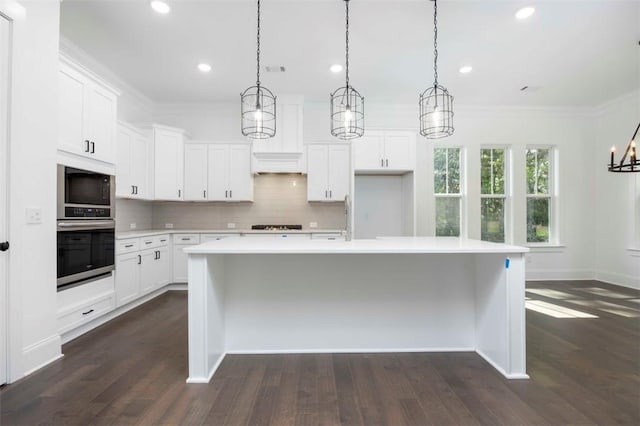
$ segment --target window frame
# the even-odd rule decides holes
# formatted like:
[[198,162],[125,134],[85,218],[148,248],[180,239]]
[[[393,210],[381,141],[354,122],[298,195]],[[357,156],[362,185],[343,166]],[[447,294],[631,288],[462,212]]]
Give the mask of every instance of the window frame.
[[[504,244],[509,244],[513,243],[512,214],[512,152],[511,146],[502,144],[484,144],[480,146],[479,166],[480,168],[480,188],[479,192],[480,196],[480,238],[482,241],[482,203],[484,199],[504,199],[504,209],[503,213],[504,219]],[[482,151],[487,149],[496,150],[504,150],[504,194],[482,194]]]
[[[523,245],[533,247],[540,247],[559,246],[559,229],[558,206],[558,184],[556,168],[558,163],[558,149],[555,145],[533,144],[529,144],[525,146],[524,165],[525,206],[525,219],[524,223],[525,229],[525,241]],[[549,151],[548,186],[548,194],[529,194],[526,169],[526,155],[528,151],[534,149],[538,150],[541,149]],[[547,242],[531,242],[527,241],[527,228],[528,223],[527,212],[528,199],[549,199],[549,227],[548,225],[549,239]]]
[[[467,234],[466,213],[466,154],[465,147],[461,145],[454,145],[434,144],[432,151],[432,165],[433,173],[431,179],[431,183],[434,197],[433,208],[433,235],[437,237],[437,198],[455,198],[459,199],[459,234],[458,238],[466,238]],[[437,149],[459,149],[459,193],[438,193],[435,189],[435,153]],[[445,185],[448,191],[448,178]],[[448,160],[447,162],[447,176],[448,174]]]

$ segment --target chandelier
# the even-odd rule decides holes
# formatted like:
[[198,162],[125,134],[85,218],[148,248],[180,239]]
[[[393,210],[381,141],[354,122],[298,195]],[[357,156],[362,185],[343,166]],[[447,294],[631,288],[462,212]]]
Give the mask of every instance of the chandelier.
[[626,148],[622,157],[619,163],[615,165],[615,146],[611,147],[610,162],[608,169],[611,172],[623,173],[634,172],[640,172],[640,160],[638,160],[635,140],[640,128],[640,123],[639,123],[629,143]]
[[346,16],[345,34],[346,42],[346,61],[345,66],[346,84],[333,92],[330,96],[331,108],[330,112],[331,124],[331,133],[333,136],[343,140],[348,140],[361,137],[364,133],[364,99],[355,88],[350,85],[349,74],[349,0],[345,0]]
[[276,98],[272,92],[261,84],[260,79],[260,25],[261,17],[260,0],[257,0],[257,49],[256,53],[257,61],[257,69],[256,85],[248,88],[241,94],[241,122],[242,134],[253,139],[265,139],[275,136],[276,130]]
[[436,139],[450,136],[454,133],[453,122],[453,96],[451,96],[446,88],[438,84],[438,73],[437,64],[438,56],[437,41],[438,37],[437,18],[437,0],[432,0],[434,3],[434,16],[433,20],[434,28],[434,81],[433,86],[428,88],[420,95],[419,104],[420,134],[429,139]]

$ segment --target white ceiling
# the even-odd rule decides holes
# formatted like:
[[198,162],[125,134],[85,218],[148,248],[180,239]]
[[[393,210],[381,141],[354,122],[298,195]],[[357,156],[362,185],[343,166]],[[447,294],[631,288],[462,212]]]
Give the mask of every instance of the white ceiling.
[[[439,5],[439,80],[454,96],[457,104],[482,105],[594,106],[640,87],[640,0],[482,0],[440,0]],[[61,14],[61,34],[154,101],[172,103],[236,101],[241,91],[255,82],[255,2],[251,0],[167,1],[173,9],[168,15],[160,15],[151,10],[147,0],[63,0]],[[417,102],[418,94],[432,83],[432,3],[426,0],[351,0],[351,83],[369,102],[388,101],[403,103]],[[262,83],[277,94],[302,94],[311,99],[327,100],[330,92],[343,84],[343,74],[333,75],[328,68],[332,63],[344,63],[344,3],[340,0],[262,0],[262,65],[284,65],[288,71],[282,74],[263,74]],[[517,21],[513,16],[519,6],[535,3],[537,13],[526,21]],[[214,70],[205,76],[196,69],[198,62],[209,62]],[[461,75],[457,69],[466,64],[474,66],[471,74]],[[518,90],[526,84],[534,89],[526,92]]]

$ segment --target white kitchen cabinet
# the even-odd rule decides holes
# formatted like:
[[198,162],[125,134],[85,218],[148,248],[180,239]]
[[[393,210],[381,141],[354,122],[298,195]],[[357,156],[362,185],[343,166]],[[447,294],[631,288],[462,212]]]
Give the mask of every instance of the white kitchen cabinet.
[[208,159],[208,144],[186,144],[184,151],[185,165],[184,188],[184,199],[187,201],[207,201]]
[[116,281],[115,285],[116,293],[116,306],[122,306],[134,300],[140,296],[140,255],[136,252],[119,255],[116,258]]
[[354,170],[357,172],[378,172],[382,173],[411,171],[415,169],[415,134],[409,131],[369,131],[363,137],[353,141],[354,147]]
[[112,164],[115,159],[116,120],[117,112],[117,100],[119,93],[81,67],[61,55],[59,70],[59,102],[58,106],[59,122],[58,148],[63,151],[74,154]]
[[120,240],[117,245],[115,290],[116,294],[116,306],[122,306],[171,282],[171,252],[169,246],[169,234],[149,237]]
[[251,172],[251,149],[249,144],[211,144],[208,149],[208,201],[224,201],[228,202],[245,201],[253,201],[253,176]]
[[150,189],[148,183],[150,156],[148,137],[143,132],[128,124],[121,122],[118,125],[117,139],[116,184],[116,197],[139,199],[146,199],[150,198]]
[[182,250],[189,246],[200,244],[200,234],[173,234],[173,283],[186,283],[188,279],[188,255]]
[[350,168],[350,154],[348,145],[324,144],[313,144],[308,146],[307,183],[308,201],[343,201],[349,192]]
[[154,154],[154,199],[159,200],[178,201],[183,199],[184,167],[184,143],[186,137],[183,130],[154,125],[152,128],[152,134]]

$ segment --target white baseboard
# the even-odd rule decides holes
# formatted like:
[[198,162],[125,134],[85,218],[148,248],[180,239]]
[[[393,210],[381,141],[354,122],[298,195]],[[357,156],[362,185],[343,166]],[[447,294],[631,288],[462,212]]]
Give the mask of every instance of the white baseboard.
[[226,356],[228,354],[226,353],[222,353],[219,357],[218,359],[211,369],[207,378],[187,378],[186,383],[191,384],[205,383],[209,383],[217,370]]
[[504,371],[501,367],[496,364],[485,354],[480,350],[476,349],[475,352],[479,355],[488,363],[507,379],[529,379],[530,377],[525,373],[521,373],[509,374]]
[[175,283],[167,285],[167,290],[172,291],[186,291],[188,290],[188,286],[187,283]]
[[597,270],[595,273],[595,279],[610,284],[617,285],[634,289],[640,289],[640,277],[634,277],[629,275],[621,274],[616,273],[607,271]]
[[476,348],[470,347],[430,347],[426,348],[387,348],[383,349],[377,348],[354,348],[328,349],[324,348],[312,349],[293,349],[271,350],[227,350],[225,354],[235,354],[239,355],[256,354],[305,354],[348,353],[404,353],[437,352],[474,352]]
[[526,281],[560,281],[591,280],[595,278],[594,271],[590,270],[536,270],[526,269]]
[[23,348],[22,353],[22,362],[25,367],[25,371],[23,377],[28,375],[53,362],[62,357],[61,348],[61,341],[60,336],[56,334]]

